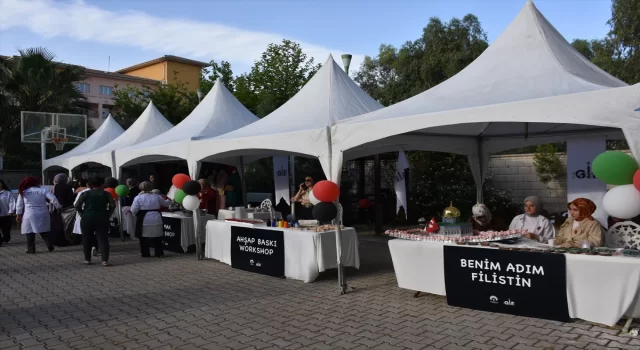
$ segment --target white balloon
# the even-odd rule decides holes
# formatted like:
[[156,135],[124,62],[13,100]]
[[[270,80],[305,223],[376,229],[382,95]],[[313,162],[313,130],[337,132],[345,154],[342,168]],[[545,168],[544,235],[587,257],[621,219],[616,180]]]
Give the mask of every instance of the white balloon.
[[182,205],[185,209],[193,211],[198,209],[200,206],[200,200],[197,196],[193,195],[187,195],[183,200]]
[[321,201],[316,198],[313,193],[313,190],[309,192],[309,201],[314,205],[316,205],[321,202]]
[[623,185],[615,187],[606,193],[603,199],[603,206],[607,213],[614,217],[621,219],[630,219],[640,215],[640,192],[631,184],[627,185]]

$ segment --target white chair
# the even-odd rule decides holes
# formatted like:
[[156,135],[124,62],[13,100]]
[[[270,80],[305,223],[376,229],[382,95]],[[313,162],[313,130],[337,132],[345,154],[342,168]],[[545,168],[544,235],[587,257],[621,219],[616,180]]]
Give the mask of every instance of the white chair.
[[272,206],[272,203],[270,199],[266,199],[264,200],[263,200],[260,206],[261,209],[267,209],[271,210]]
[[344,211],[342,205],[339,203],[336,204],[337,208],[337,213],[336,217],[337,225],[342,225],[343,223],[343,215]]
[[607,231],[605,241],[607,247],[612,248],[640,249],[640,225],[637,224],[631,221],[622,221],[624,222],[619,222],[611,226]]

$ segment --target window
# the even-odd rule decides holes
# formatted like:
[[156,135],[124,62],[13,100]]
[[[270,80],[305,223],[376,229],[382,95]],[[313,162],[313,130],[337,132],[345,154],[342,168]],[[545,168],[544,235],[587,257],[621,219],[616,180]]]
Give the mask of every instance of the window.
[[104,86],[100,86],[100,94],[103,95],[112,95],[112,87]]
[[89,93],[90,91],[90,85],[87,83],[77,83],[76,86],[81,93]]

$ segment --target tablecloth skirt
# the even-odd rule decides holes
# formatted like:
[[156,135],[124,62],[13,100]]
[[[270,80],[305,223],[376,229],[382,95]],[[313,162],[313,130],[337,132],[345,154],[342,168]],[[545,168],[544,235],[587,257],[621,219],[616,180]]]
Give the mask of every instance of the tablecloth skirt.
[[[337,260],[335,231],[319,232],[321,233],[262,226],[256,228],[279,230],[284,231],[285,251],[285,277],[306,282],[312,282],[318,277],[319,273],[328,269],[337,268]],[[223,221],[208,221],[206,228],[206,238],[205,257],[218,260],[231,266],[231,226],[236,224]],[[357,232],[352,228],[345,228],[342,232],[342,260],[343,266],[359,268],[360,262]]]
[[[625,257],[609,257],[566,254],[567,284],[567,294],[570,317],[606,325],[613,326],[624,316],[640,317],[640,259]],[[444,249],[441,243],[393,239],[388,242],[399,288],[446,296],[444,270]]]

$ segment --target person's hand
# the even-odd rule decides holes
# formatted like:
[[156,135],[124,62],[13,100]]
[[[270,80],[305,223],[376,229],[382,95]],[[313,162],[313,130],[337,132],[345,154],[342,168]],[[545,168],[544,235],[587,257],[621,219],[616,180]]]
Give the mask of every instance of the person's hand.
[[563,248],[571,248],[573,245],[570,243],[563,243],[565,244],[561,244],[560,247]]
[[22,221],[22,215],[17,215],[16,218],[16,222],[20,224]]

